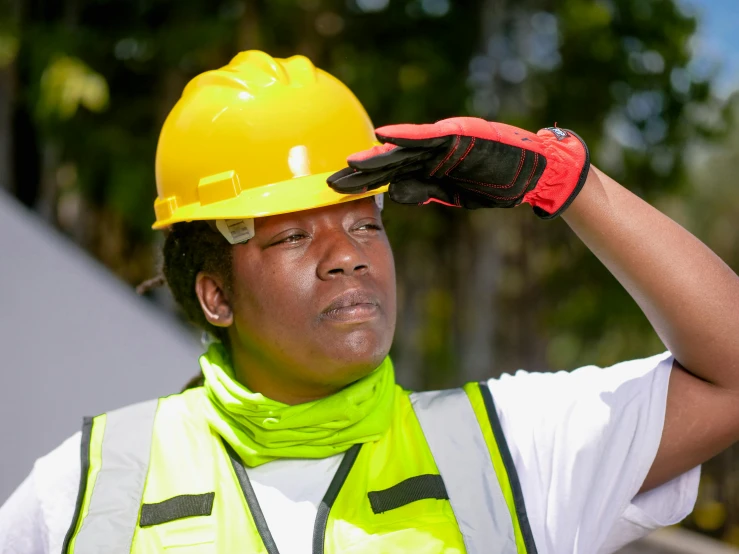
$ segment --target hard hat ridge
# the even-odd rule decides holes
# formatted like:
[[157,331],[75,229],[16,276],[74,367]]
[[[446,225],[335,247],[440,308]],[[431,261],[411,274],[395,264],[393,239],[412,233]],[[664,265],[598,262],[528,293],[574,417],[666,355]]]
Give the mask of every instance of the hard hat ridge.
[[288,73],[281,63],[269,55],[261,51],[252,50],[238,53],[224,69],[236,73],[248,75],[258,74],[260,70],[264,74],[284,84],[288,84],[290,80]]
[[284,85],[303,85],[316,82],[318,77],[318,70],[307,57],[300,55],[292,56],[283,60],[278,60],[263,52],[251,50],[237,54],[224,69],[236,73],[249,75],[259,69],[268,76]]
[[371,147],[375,142],[372,123],[356,97],[337,79],[316,67],[304,56],[276,59],[263,52],[247,51],[237,55],[223,68],[206,72],[194,78],[168,116],[160,135],[156,156],[157,198],[155,202],[156,222],[153,228],[163,228],[179,221],[243,219],[310,209],[379,194],[384,188],[357,195],[345,195],[332,191],[324,181],[330,174],[346,166],[346,158],[351,154]]
[[284,86],[300,86],[317,83],[317,69],[308,58],[301,56],[293,56],[281,62],[261,51],[252,50],[238,54],[225,66],[219,69],[207,71],[193,78],[184,91],[183,96],[193,93],[195,89],[213,86],[231,87],[254,93],[260,89],[278,84]]

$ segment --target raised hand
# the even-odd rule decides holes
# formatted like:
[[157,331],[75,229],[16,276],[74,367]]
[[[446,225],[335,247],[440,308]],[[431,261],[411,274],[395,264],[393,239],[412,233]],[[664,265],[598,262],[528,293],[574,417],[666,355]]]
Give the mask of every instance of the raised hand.
[[391,200],[406,204],[425,204],[432,202],[471,209],[487,207],[513,207],[523,202],[531,204],[541,218],[555,218],[569,205],[583,186],[590,166],[588,148],[574,132],[556,127],[542,129],[536,134],[511,126],[476,118],[460,117],[423,125],[403,124],[378,128],[375,133],[383,145],[349,156],[348,167],[328,177],[328,183],[334,190],[344,193],[361,193],[390,183],[389,193]]

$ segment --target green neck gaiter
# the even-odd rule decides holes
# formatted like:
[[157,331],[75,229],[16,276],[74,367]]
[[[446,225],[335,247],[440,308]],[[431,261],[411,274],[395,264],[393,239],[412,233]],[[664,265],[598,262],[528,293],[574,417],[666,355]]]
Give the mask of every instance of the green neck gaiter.
[[394,371],[389,356],[372,373],[329,397],[292,406],[269,399],[259,393],[252,392],[234,379],[234,374],[222,345],[214,342],[200,359],[208,401],[204,402],[208,424],[233,447],[247,466],[254,467],[278,458],[325,458],[345,451],[355,444],[376,440],[389,428],[394,400]]

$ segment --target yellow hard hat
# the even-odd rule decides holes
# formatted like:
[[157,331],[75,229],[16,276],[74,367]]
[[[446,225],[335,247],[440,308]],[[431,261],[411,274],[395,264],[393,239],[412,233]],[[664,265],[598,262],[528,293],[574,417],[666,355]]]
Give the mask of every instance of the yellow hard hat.
[[346,156],[376,145],[372,123],[362,106],[349,89],[334,77],[316,67],[303,55],[277,60],[259,50],[239,53],[226,67],[199,75],[190,82],[167,118],[160,135],[156,155],[156,177],[158,197],[155,202],[156,222],[152,228],[160,229],[177,222],[200,220],[237,220],[316,208],[384,193],[387,187],[356,195],[335,193],[325,182],[328,176],[346,166]]

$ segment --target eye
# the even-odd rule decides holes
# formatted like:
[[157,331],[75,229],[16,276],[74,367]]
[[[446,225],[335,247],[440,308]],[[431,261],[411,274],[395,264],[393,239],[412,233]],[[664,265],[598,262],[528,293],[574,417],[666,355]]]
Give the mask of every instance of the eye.
[[267,245],[267,247],[271,247],[279,245],[295,245],[300,243],[310,237],[305,231],[298,229],[290,229],[292,230],[287,230],[275,236]]
[[382,231],[383,227],[376,223],[371,223],[367,222],[369,223],[364,223],[356,227],[355,228],[356,231]]
[[305,238],[306,238],[306,235],[299,233],[294,233],[282,239],[274,244],[291,244],[296,243]]

